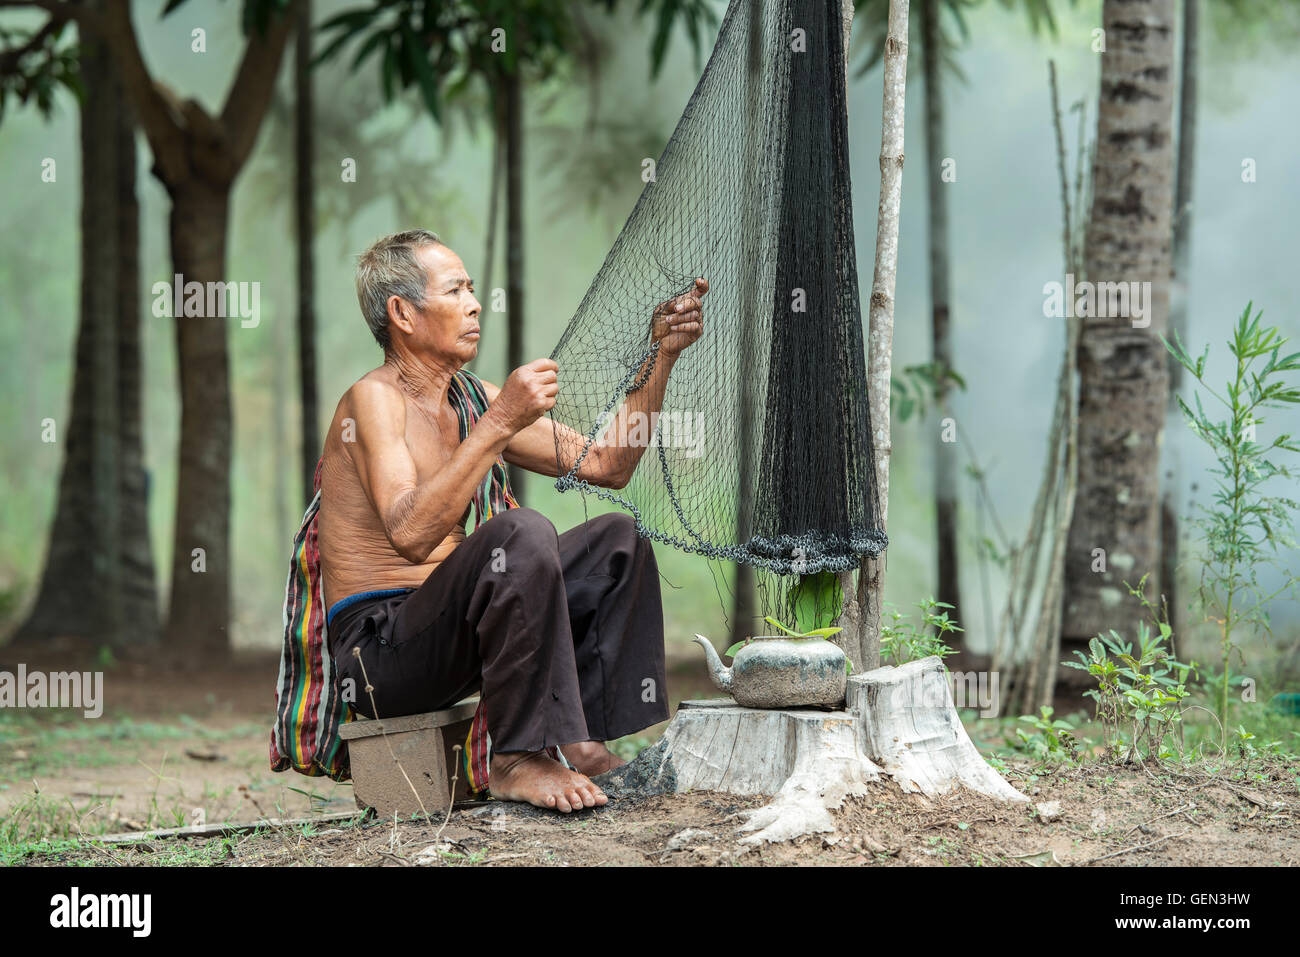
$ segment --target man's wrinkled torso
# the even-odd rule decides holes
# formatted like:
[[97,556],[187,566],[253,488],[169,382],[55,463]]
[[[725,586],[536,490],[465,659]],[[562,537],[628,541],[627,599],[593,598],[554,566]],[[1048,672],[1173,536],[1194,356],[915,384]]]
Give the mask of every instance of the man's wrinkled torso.
[[[471,507],[467,507],[459,525],[420,563],[414,564],[401,557],[389,542],[381,520],[363,487],[350,451],[357,449],[356,441],[348,441],[349,398],[345,398],[337,410],[325,443],[321,480],[321,503],[318,524],[319,543],[326,602],[331,605],[355,593],[388,588],[418,588],[438,565],[464,540]],[[455,448],[448,440],[460,442],[454,412],[444,418],[442,432],[412,396],[404,396],[406,411],[405,439],[417,469],[417,483],[424,483],[448,462]]]

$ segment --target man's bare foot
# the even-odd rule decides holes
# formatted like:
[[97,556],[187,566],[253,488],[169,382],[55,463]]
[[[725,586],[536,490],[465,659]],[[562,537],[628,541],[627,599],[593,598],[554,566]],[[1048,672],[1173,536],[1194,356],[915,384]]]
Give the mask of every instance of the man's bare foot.
[[628,763],[609,750],[602,741],[585,741],[562,745],[560,749],[564,756],[578,771],[590,776],[599,775]]
[[604,805],[608,800],[607,796],[583,774],[568,770],[543,751],[533,752],[512,752],[492,756],[489,766],[489,788],[493,797],[502,800],[526,802],[536,806],[568,813],[573,810]]

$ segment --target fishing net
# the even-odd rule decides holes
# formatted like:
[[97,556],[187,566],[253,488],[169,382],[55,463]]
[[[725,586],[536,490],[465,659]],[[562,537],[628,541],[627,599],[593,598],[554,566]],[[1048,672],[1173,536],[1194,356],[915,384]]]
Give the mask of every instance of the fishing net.
[[[636,205],[554,351],[561,388],[551,416],[575,429],[582,441],[557,441],[558,489],[589,492],[631,511],[641,536],[710,558],[755,566],[764,613],[785,615],[801,577],[844,571],[886,548],[875,477],[852,217],[840,0],[731,0],[706,68]],[[711,288],[703,300],[703,336],[679,355],[668,380],[661,414],[611,438],[620,405],[645,384],[661,353],[652,335],[652,315],[659,304],[691,290],[695,277],[706,277]],[[603,439],[621,445],[620,455],[644,452],[625,489],[598,488],[578,476],[594,445]]]

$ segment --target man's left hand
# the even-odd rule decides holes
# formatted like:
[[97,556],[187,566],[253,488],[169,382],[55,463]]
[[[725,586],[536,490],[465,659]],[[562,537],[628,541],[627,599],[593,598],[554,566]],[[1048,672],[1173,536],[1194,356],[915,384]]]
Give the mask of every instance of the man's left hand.
[[702,315],[702,298],[709,290],[707,279],[697,278],[692,291],[662,303],[654,310],[652,325],[653,341],[661,342],[660,351],[677,355],[697,340],[703,332]]

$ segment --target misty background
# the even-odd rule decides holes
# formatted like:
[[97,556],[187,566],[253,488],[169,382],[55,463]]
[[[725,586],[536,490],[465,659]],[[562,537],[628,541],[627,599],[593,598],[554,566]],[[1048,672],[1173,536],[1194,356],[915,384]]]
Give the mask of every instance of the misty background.
[[[1047,59],[1056,60],[1063,110],[1079,98],[1087,102],[1086,136],[1094,131],[1099,58],[1091,48],[1100,2],[1060,10],[1058,38],[1034,37],[1021,14],[985,3],[969,15],[971,39],[955,56],[966,80],[946,83],[947,143],[958,174],[950,189],[954,365],[969,387],[951,397],[957,426],[978,454],[1007,535],[1022,538],[1039,481],[1063,345],[1064,323],[1043,317],[1043,285],[1062,277],[1061,212],[1047,77]],[[383,360],[358,311],[352,279],[354,256],[381,235],[418,225],[433,230],[464,259],[484,307],[478,374],[498,384],[505,380],[504,323],[483,274],[491,154],[489,109],[459,109],[440,131],[414,95],[385,108],[372,69],[349,75],[346,57],[317,70],[317,307],[322,431],[346,387]],[[0,505],[0,613],[5,629],[17,624],[39,581],[64,445],[41,442],[42,419],[67,422],[77,321],[80,179],[76,106],[61,92],[50,122],[31,109],[13,109],[0,130],[3,230],[0,234],[0,419],[4,490]],[[1224,36],[1210,15],[1203,26],[1188,345],[1194,354],[1211,345],[1210,381],[1228,376],[1223,343],[1248,300],[1291,338],[1300,334],[1294,290],[1300,198],[1300,134],[1294,122],[1300,79],[1296,34],[1265,23]],[[683,35],[674,36],[660,80],[650,83],[648,27],[627,11],[601,25],[610,53],[598,78],[580,70],[526,90],[526,357],[549,355],[641,192],[642,159],[658,156],[699,76],[714,33],[697,61]],[[304,506],[299,492],[290,93],[286,69],[278,98],[234,195],[227,280],[261,283],[260,323],[253,329],[227,319],[234,405],[233,514],[233,642],[236,647],[278,648],[287,558]],[[148,172],[149,150],[140,142],[145,455],[150,477],[149,510],[156,569],[170,568],[179,413],[173,320],[151,315],[152,285],[171,278],[164,189]],[[904,608],[933,592],[932,415],[894,424],[886,599]],[[234,4],[190,3],[164,21],[144,7],[135,14],[146,61],[179,92],[215,108],[244,43]],[[910,70],[894,348],[894,370],[930,359],[919,61]],[[658,545],[670,653],[694,633],[724,636],[731,601],[724,567]],[[879,171],[881,80],[879,67],[851,82],[849,109],[856,245],[864,314],[871,280]],[[963,607],[955,611],[974,650],[987,648],[986,592],[977,565],[972,480],[961,479]],[[1164,441],[1182,450],[1177,484],[1184,514],[1209,492],[1208,457],[1181,422],[1172,422]],[[609,508],[531,475],[525,495],[562,530]],[[999,568],[987,567],[995,614],[1005,592]],[[1268,420],[1259,432],[1300,431],[1300,421]],[[1073,163],[1078,115],[1065,113],[1067,145]],[[207,53],[191,53],[190,30],[207,30]],[[350,4],[317,0],[317,22]],[[490,286],[505,287],[504,256],[498,251]],[[1295,620],[1294,606],[1279,602],[1274,625]],[[341,180],[344,160],[356,160],[356,183]],[[46,158],[57,162],[56,182],[40,179]],[[1257,181],[1242,182],[1244,159],[1255,160]]]

